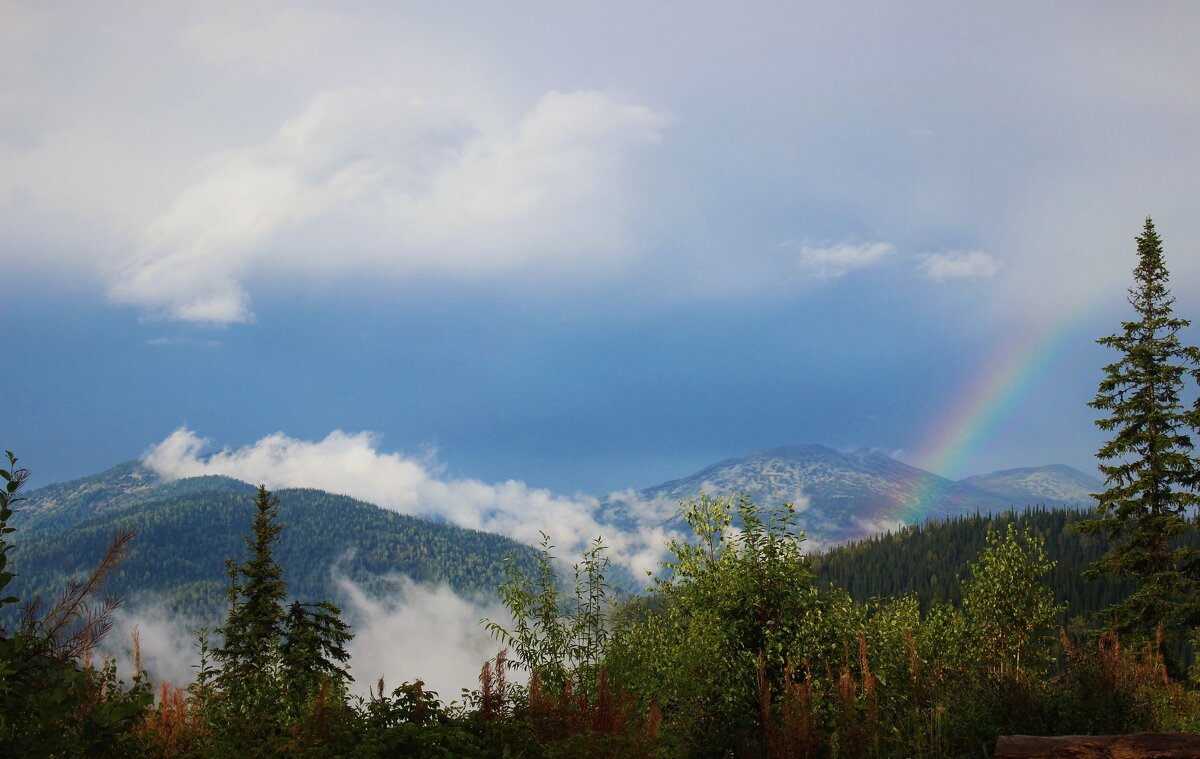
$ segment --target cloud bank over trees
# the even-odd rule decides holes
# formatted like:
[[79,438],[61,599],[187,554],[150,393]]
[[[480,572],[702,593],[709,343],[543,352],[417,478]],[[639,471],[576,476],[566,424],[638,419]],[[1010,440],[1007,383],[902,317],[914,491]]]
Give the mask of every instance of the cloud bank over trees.
[[[337,600],[356,637],[348,646],[354,692],[364,696],[383,676],[389,691],[407,680],[423,679],[427,688],[438,692],[445,702],[458,697],[460,689],[475,687],[482,662],[494,656],[501,647],[479,622],[484,617],[506,623],[509,619],[507,610],[494,600],[462,598],[446,585],[420,585],[403,576],[395,578],[396,592],[385,597],[373,597],[344,576],[337,581],[342,594]],[[198,620],[169,611],[165,604],[141,597],[116,613],[112,632],[105,638],[103,654],[115,657],[126,680],[133,675],[132,633],[137,630],[143,667],[157,680],[181,686],[194,680],[199,659],[197,643]]]

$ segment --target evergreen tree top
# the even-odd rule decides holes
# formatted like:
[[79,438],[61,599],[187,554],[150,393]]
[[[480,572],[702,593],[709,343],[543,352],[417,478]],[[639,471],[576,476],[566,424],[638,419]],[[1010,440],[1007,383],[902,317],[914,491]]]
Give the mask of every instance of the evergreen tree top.
[[1138,261],[1128,299],[1137,319],[1123,322],[1121,332],[1097,340],[1120,353],[1118,359],[1106,367],[1091,407],[1109,413],[1095,422],[1099,428],[1115,434],[1096,452],[1108,489],[1098,495],[1098,516],[1080,526],[1088,532],[1103,531],[1114,542],[1108,554],[1092,567],[1091,575],[1134,579],[1140,586],[1124,603],[1110,609],[1112,623],[1123,631],[1149,632],[1159,621],[1188,618],[1200,607],[1191,570],[1200,557],[1177,544],[1200,500],[1196,490],[1200,469],[1193,455],[1192,433],[1197,427],[1197,411],[1183,407],[1181,398],[1186,382],[1200,364],[1200,349],[1182,344],[1179,333],[1190,322],[1174,315],[1161,241],[1149,217],[1137,239]]
[[246,540],[250,555],[243,564],[230,564],[231,583],[230,594],[231,607],[225,624],[219,631],[224,635],[224,644],[213,653],[223,664],[221,676],[229,681],[244,679],[247,673],[261,673],[268,669],[280,644],[284,621],[283,602],[287,593],[281,567],[272,554],[282,526],[278,522],[278,500],[261,484],[254,503],[256,511],[251,532]]

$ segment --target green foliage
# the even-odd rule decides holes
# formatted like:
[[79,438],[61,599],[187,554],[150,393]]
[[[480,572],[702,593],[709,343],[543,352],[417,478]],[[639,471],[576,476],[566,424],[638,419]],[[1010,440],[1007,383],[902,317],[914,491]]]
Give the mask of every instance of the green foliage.
[[[78,660],[78,655],[90,656],[90,647],[106,633],[113,604],[102,605],[98,616],[85,609],[104,574],[105,562],[116,562],[120,552],[111,548],[89,582],[69,589],[44,617],[36,618],[28,612],[20,628],[11,634],[0,627],[0,755],[25,757],[105,755],[118,756],[134,750],[138,743],[133,729],[151,701],[148,683],[140,672],[129,687],[117,679],[115,665],[110,660],[100,670]],[[9,524],[15,505],[23,500],[18,494],[29,473],[16,467],[17,458],[6,450],[7,468],[0,468],[0,477],[6,484],[0,491],[0,594],[15,575],[6,568],[11,544],[6,537],[15,531]],[[63,631],[67,624],[82,619],[82,626],[68,634]],[[18,603],[16,596],[6,595],[0,598],[0,606]]]
[[[1066,698],[1045,677],[1052,665],[1050,632],[1061,610],[1043,579],[1053,566],[1040,539],[1029,529],[984,533],[983,548],[963,582],[963,604],[933,603],[923,615],[916,596],[857,603],[836,587],[819,592],[789,506],[766,513],[745,499],[702,499],[682,505],[696,539],[672,544],[668,573],[655,585],[654,603],[626,607],[613,634],[605,666],[617,688],[631,692],[642,709],[661,707],[660,745],[681,756],[965,756],[989,750],[1000,732],[1048,732],[1054,727],[1042,718]],[[735,508],[745,529],[740,533],[731,530]]]
[[246,540],[249,556],[240,564],[230,561],[229,613],[225,624],[218,630],[224,642],[211,653],[220,667],[211,673],[203,655],[207,652],[207,640],[201,635],[200,708],[211,726],[209,750],[218,755],[233,752],[243,755],[329,755],[331,735],[339,735],[354,718],[346,702],[345,684],[350,678],[346,665],[349,657],[344,647],[353,637],[335,605],[326,601],[311,603],[293,602],[286,613],[283,604],[288,591],[274,553],[283,529],[278,520],[279,501],[260,484],[256,498],[254,520]]
[[1069,509],[1030,508],[1019,513],[1007,512],[996,515],[976,515],[931,521],[826,550],[813,558],[820,586],[845,588],[860,604],[875,598],[897,598],[914,594],[924,612],[944,603],[961,605],[963,597],[962,577],[968,576],[969,563],[984,550],[989,532],[1004,533],[1010,524],[1019,532],[1028,531],[1044,543],[1046,554],[1056,562],[1045,576],[1046,583],[1066,606],[1057,624],[1076,627],[1094,613],[1125,598],[1133,590],[1131,581],[1091,582],[1082,577],[1083,570],[1106,553],[1109,543],[1103,534],[1083,534],[1075,526],[1088,515]]
[[284,689],[295,703],[302,704],[312,702],[324,684],[332,686],[332,693],[343,699],[346,684],[353,679],[347,669],[349,655],[344,646],[354,637],[340,617],[340,609],[328,601],[305,604],[295,600],[290,607],[285,621],[286,636],[280,648],[281,666]]
[[[695,542],[672,541],[665,574],[652,588],[660,610],[632,610],[615,632],[608,666],[615,683],[634,692],[642,703],[660,705],[664,727],[689,755],[720,755],[758,745],[762,732],[759,704],[759,656],[763,657],[764,678],[778,691],[784,681],[789,661],[820,661],[841,651],[840,643],[856,625],[859,612],[842,592],[818,593],[809,564],[800,549],[804,534],[795,529],[795,511],[787,504],[765,514],[745,497],[720,499],[704,497],[682,504],[684,517],[695,533]],[[743,528],[736,534],[730,528],[736,511]]]
[[[13,506],[25,499],[16,495],[28,477],[28,470],[16,467],[17,459],[11,451],[5,451],[8,464],[8,469],[0,468],[0,476],[4,481],[4,487],[0,491],[0,594],[3,594],[16,574],[7,569],[9,553],[14,548],[5,537],[15,531],[9,524],[14,514]],[[17,603],[19,599],[12,595],[0,595],[0,608]],[[0,636],[4,631],[0,626]]]
[[595,691],[601,661],[607,648],[608,626],[615,605],[606,576],[609,563],[602,540],[597,538],[573,567],[574,578],[573,595],[566,597],[559,585],[549,536],[544,533],[532,576],[525,572],[514,555],[506,563],[507,579],[499,588],[501,599],[513,618],[512,631],[493,620],[482,620],[485,626],[513,655],[508,666],[524,669],[539,680],[543,686],[557,692],[570,685],[578,690]]
[[117,679],[115,665],[111,660],[100,669],[47,654],[41,640],[21,635],[0,641],[0,666],[5,667],[4,690],[0,697],[0,754],[17,757],[62,756],[122,756],[134,752],[138,742],[133,730],[152,701],[148,682],[139,674],[129,686]]
[[[913,636],[908,671],[901,681],[910,692],[895,714],[892,729],[908,738],[893,745],[893,750],[907,744],[920,746],[924,755],[954,756],[973,751],[974,747],[993,744],[997,734],[1053,732],[1053,726],[1042,719],[1056,695],[1048,686],[1047,676],[1055,665],[1053,630],[1061,609],[1043,578],[1055,564],[1046,558],[1044,544],[1028,527],[1019,531],[1010,522],[1004,534],[990,529],[977,561],[969,562],[970,574],[962,580],[964,597],[960,608],[947,603],[935,607],[920,621],[909,618],[906,634]],[[896,703],[891,684],[881,695],[881,701]]]
[[230,560],[227,565],[231,583],[228,593],[229,611],[226,623],[219,630],[225,642],[213,653],[222,665],[218,683],[228,690],[240,683],[260,676],[270,670],[279,648],[284,616],[282,605],[286,592],[281,569],[272,552],[282,527],[278,523],[277,500],[260,484],[255,504],[256,511],[251,533],[245,539],[251,555],[243,564],[236,564]]
[[1029,529],[1019,534],[1010,523],[1003,540],[997,532],[988,533],[987,544],[978,561],[970,564],[972,577],[966,585],[963,605],[968,621],[968,634],[994,673],[1000,678],[1021,679],[1027,672],[1042,673],[1052,665],[1053,626],[1063,607],[1055,604],[1053,591],[1041,580],[1055,564],[1047,560],[1043,541],[1032,535]]
[[1138,242],[1138,261],[1128,299],[1138,318],[1122,323],[1122,332],[1102,338],[1097,342],[1120,352],[1118,360],[1108,365],[1091,406],[1108,414],[1095,422],[1103,431],[1115,433],[1097,452],[1108,488],[1100,494],[1097,517],[1081,526],[1089,532],[1103,532],[1112,540],[1109,551],[1092,569],[1092,576],[1133,580],[1136,590],[1106,612],[1107,624],[1121,631],[1147,636],[1162,621],[1170,632],[1179,633],[1182,627],[1200,621],[1200,602],[1193,568],[1200,561],[1194,548],[1179,541],[1189,529],[1188,516],[1200,503],[1198,469],[1189,432],[1200,427],[1198,411],[1184,408],[1180,397],[1188,374],[1200,366],[1200,349],[1182,344],[1177,333],[1190,323],[1173,315],[1174,300],[1167,287],[1169,275],[1162,257],[1162,244],[1149,217]]
[[428,757],[432,759],[453,759],[486,755],[477,731],[472,730],[460,708],[443,706],[436,693],[425,689],[421,681],[405,682],[386,696],[381,678],[377,692],[373,691],[369,699],[360,702],[358,707],[359,741],[355,756],[368,757]]

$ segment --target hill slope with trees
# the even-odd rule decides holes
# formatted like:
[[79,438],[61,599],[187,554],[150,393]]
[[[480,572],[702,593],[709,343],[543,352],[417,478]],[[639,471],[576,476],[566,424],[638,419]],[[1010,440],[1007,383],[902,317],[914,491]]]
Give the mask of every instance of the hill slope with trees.
[[1108,551],[1108,541],[1101,535],[1082,534],[1077,527],[1089,514],[1072,509],[1035,508],[1019,512],[1008,511],[997,515],[975,515],[928,522],[834,548],[815,555],[814,568],[821,585],[844,588],[855,600],[864,603],[874,598],[897,598],[913,594],[924,611],[940,603],[961,603],[963,595],[962,578],[968,575],[968,564],[985,548],[988,531],[1004,532],[1010,523],[1022,531],[1026,530],[1044,542],[1047,557],[1057,564],[1046,573],[1046,582],[1060,602],[1065,603],[1064,623],[1078,617],[1085,617],[1124,599],[1133,588],[1131,582],[1090,582],[1083,577],[1083,572]]
[[[21,569],[12,587],[23,598],[52,597],[68,580],[88,572],[114,532],[131,528],[136,534],[127,556],[108,578],[105,590],[133,604],[143,598],[166,603],[172,610],[208,621],[217,620],[224,607],[228,582],[224,561],[242,552],[242,541],[251,524],[254,488],[227,478],[206,477],[180,481],[152,496],[144,494],[132,503],[92,510],[70,528],[22,530],[23,538],[10,554]],[[534,550],[504,537],[395,513],[361,501],[316,490],[278,490],[280,522],[286,527],[275,552],[288,586],[299,598],[341,598],[335,575],[341,575],[373,593],[386,592],[401,574],[418,582],[445,583],[462,595],[492,594],[503,577],[504,558],[512,553],[521,566],[533,567]],[[69,523],[65,514],[51,512],[57,524]]]

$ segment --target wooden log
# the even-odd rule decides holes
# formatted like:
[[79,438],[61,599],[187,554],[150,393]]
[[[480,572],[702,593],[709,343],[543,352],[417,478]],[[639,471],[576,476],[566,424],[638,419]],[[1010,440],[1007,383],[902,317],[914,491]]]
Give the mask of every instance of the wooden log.
[[1200,759],[1200,734],[1159,732],[1124,735],[1092,736],[1002,736],[998,739],[994,757],[999,759]]

